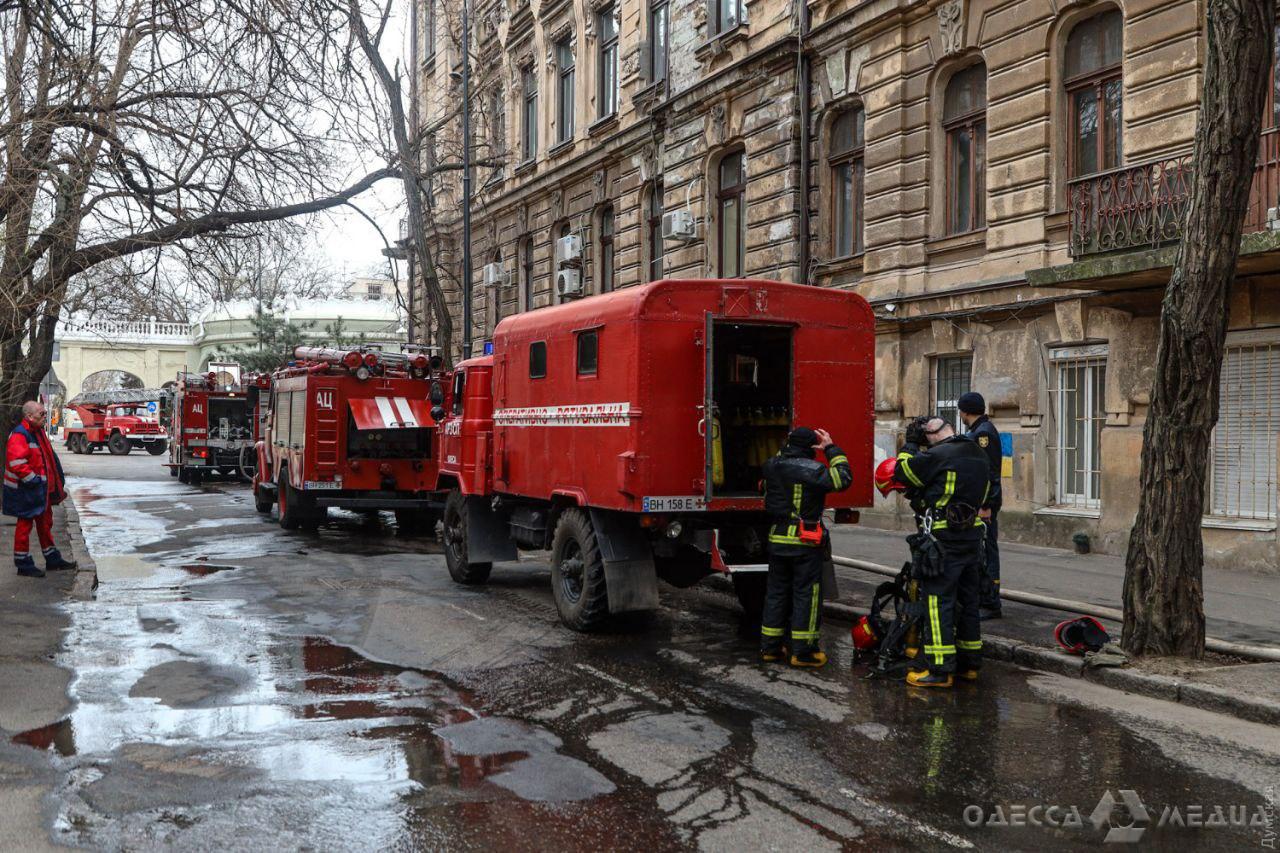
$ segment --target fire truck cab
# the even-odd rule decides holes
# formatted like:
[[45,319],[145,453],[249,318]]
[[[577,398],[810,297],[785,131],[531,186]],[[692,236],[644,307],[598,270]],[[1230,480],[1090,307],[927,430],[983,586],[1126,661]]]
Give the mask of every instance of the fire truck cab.
[[280,525],[286,529],[316,529],[332,507],[361,510],[394,510],[401,533],[432,533],[439,518],[439,501],[433,492],[437,481],[435,423],[429,398],[444,399],[440,359],[423,351],[385,352],[378,347],[365,346],[350,350],[298,347],[295,361],[272,376],[268,412],[258,450],[257,474],[254,479],[255,507],[265,514],[278,504]]
[[64,445],[76,454],[92,453],[104,446],[112,455],[127,455],[132,449],[146,449],[150,454],[158,456],[166,451],[167,436],[158,416],[159,404],[167,393],[159,389],[122,390],[82,393],[67,404],[75,412],[79,423],[69,422],[64,432]]
[[852,487],[827,499],[838,523],[857,520],[854,508],[872,504],[874,319],[867,301],[850,292],[756,280],[666,280],[507,318],[495,330],[492,355],[467,360],[455,367],[441,439],[441,489],[447,489],[444,522],[446,560],[453,579],[466,584],[484,583],[495,561],[513,560],[519,549],[551,549],[553,593],[562,622],[579,631],[599,628],[613,614],[657,608],[658,578],[685,587],[716,571],[729,574],[746,611],[756,614],[763,603],[767,519],[759,486],[762,464],[779,450],[792,426],[825,427],[846,452],[856,477]]
[[238,475],[246,462],[251,460],[253,431],[249,399],[243,386],[239,365],[227,363],[211,363],[205,374],[179,373],[173,392],[171,410],[169,469],[181,482],[197,485],[215,472],[224,476]]

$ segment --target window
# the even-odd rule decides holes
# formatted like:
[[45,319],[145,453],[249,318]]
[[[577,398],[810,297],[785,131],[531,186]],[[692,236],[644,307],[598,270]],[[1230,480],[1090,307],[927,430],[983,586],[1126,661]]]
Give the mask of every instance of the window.
[[437,165],[436,150],[436,137],[434,133],[428,133],[425,140],[424,155],[426,175],[425,182],[425,192],[429,203],[434,199],[435,175]]
[[599,220],[600,227],[598,244],[600,256],[599,267],[599,285],[598,292],[605,293],[613,290],[615,286],[615,258],[614,249],[615,219],[613,206],[609,205],[601,209]]
[[596,375],[598,368],[598,332],[594,330],[579,333],[577,337],[577,372],[579,376],[586,375]]
[[734,278],[743,276],[745,238],[746,234],[745,195],[746,180],[744,151],[737,151],[724,156],[719,165],[719,180],[717,192],[719,272],[720,278]]
[[382,296],[382,286],[378,283],[369,283],[367,287],[367,298],[370,300],[380,300]]
[[958,404],[959,397],[971,390],[972,357],[968,354],[957,356],[940,356],[935,359],[931,394],[934,413],[945,420],[959,431],[963,433],[963,426],[959,417]]
[[424,5],[423,36],[423,52],[424,62],[429,61],[435,55],[436,31],[436,0],[428,0]]
[[604,8],[597,15],[598,51],[597,80],[597,117],[602,119],[616,114],[618,99],[618,59],[619,25],[617,6]]
[[1213,516],[1274,521],[1277,517],[1277,436],[1280,432],[1280,342],[1267,342],[1227,345],[1223,360],[1218,422],[1213,434],[1210,451],[1208,514]]
[[652,183],[647,197],[646,225],[648,237],[648,277],[651,282],[662,279],[664,275],[662,225],[664,206],[663,196],[664,190],[663,182],[659,180]]
[[666,79],[668,71],[669,41],[669,9],[668,0],[651,0],[649,10],[649,38],[648,47],[652,81],[656,83]]
[[711,13],[709,22],[712,26],[712,35],[717,35],[729,32],[737,27],[742,21],[742,0],[710,0],[711,6]]
[[534,160],[537,154],[538,136],[537,132],[538,100],[538,93],[536,76],[532,67],[528,67],[523,71],[522,78],[523,108],[521,129],[522,133],[522,155],[525,162]]
[[529,351],[529,376],[534,379],[541,378],[545,378],[547,371],[547,346],[545,341],[537,341],[530,344]]
[[958,234],[985,227],[986,68],[978,63],[955,74],[947,85],[944,101],[943,126],[946,136],[946,182],[947,202],[946,229],[948,234]]
[[859,107],[841,113],[832,124],[829,161],[831,171],[833,202],[833,252],[836,257],[846,257],[863,252],[863,233],[865,116],[863,110]]
[[1118,9],[1092,17],[1076,26],[1068,38],[1064,76],[1069,106],[1068,157],[1072,177],[1092,174],[1122,165],[1122,112],[1123,88],[1121,76],[1123,19]]
[[1055,350],[1052,355],[1056,388],[1051,389],[1051,403],[1057,422],[1054,460],[1056,465],[1056,504],[1085,509],[1097,509],[1100,505],[1100,441],[1102,427],[1105,421],[1105,373],[1107,346],[1102,345],[1079,348]]
[[499,283],[487,288],[487,300],[492,306],[492,314],[490,330],[494,330],[501,319],[502,281],[505,276],[505,271],[502,266],[503,260],[500,248],[494,252],[491,262],[499,268],[500,272]]
[[464,403],[465,383],[465,371],[458,371],[454,377],[452,392],[452,414],[456,416],[462,415]]
[[[491,155],[493,159],[500,161],[506,156],[506,127],[505,100],[503,96],[502,87],[498,86],[490,93],[489,118],[489,139],[492,150]],[[495,165],[494,170],[495,175],[502,172],[502,165]]]
[[557,143],[563,143],[572,139],[574,132],[575,76],[575,67],[574,46],[572,38],[567,38],[554,45],[558,72],[556,128],[557,128]]
[[523,292],[523,301],[522,310],[528,311],[533,309],[534,278],[535,271],[534,262],[534,249],[532,237],[526,236],[521,240],[521,273]]

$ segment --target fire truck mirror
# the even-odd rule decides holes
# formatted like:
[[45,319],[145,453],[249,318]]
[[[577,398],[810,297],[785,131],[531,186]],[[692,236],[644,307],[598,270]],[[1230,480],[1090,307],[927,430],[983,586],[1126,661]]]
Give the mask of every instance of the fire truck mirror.
[[[429,399],[434,407],[441,407],[444,401],[444,394],[440,382],[436,381],[432,383],[429,394]],[[433,417],[439,420],[433,412]]]
[[441,405],[436,405],[431,409],[430,414],[433,420],[438,423],[444,419],[446,415],[446,411]]

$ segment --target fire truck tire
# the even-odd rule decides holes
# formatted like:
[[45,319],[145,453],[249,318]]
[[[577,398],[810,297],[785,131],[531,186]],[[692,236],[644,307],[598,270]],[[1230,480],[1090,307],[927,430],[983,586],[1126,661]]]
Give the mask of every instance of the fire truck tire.
[[277,498],[279,509],[279,523],[282,529],[289,530],[303,529],[314,530],[318,528],[327,512],[326,510],[317,510],[309,503],[301,492],[290,485],[287,470],[280,475],[277,490]]
[[552,546],[552,592],[562,622],[573,630],[587,632],[601,629],[608,621],[610,616],[603,559],[589,515],[574,507],[563,512],[557,525]]
[[204,477],[204,471],[199,468],[191,468],[189,471],[189,483],[194,486],[199,486],[202,484]]
[[759,623],[762,617],[765,600],[767,584],[767,572],[740,572],[731,575],[734,591],[747,620],[752,623]]
[[168,468],[170,476],[175,478],[179,476],[179,468],[171,466]]
[[255,484],[253,491],[254,503],[256,511],[262,514],[269,514],[275,501],[270,494],[261,489]]
[[185,484],[190,484],[190,469],[184,466],[178,469],[177,477],[180,483]]
[[85,454],[84,441],[84,436],[79,434],[73,434],[67,441],[67,445],[72,452],[78,455]]
[[145,446],[149,454],[155,456],[159,456],[167,451],[167,442],[151,442]]
[[473,563],[468,561],[467,532],[467,517],[463,510],[465,498],[458,490],[452,490],[447,497],[444,510],[443,525],[446,563],[450,574],[454,581],[466,585],[480,585],[486,582],[492,569],[492,563]]
[[132,449],[132,446],[128,439],[122,433],[115,433],[109,437],[107,444],[110,454],[120,456],[129,454]]

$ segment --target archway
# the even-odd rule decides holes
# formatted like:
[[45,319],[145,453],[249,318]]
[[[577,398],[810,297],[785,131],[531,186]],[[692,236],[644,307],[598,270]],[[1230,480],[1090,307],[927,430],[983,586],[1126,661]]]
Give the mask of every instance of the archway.
[[143,389],[147,386],[142,379],[129,371],[117,369],[105,369],[93,373],[86,376],[81,385],[80,393],[108,391]]

